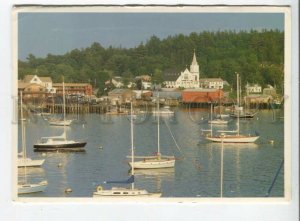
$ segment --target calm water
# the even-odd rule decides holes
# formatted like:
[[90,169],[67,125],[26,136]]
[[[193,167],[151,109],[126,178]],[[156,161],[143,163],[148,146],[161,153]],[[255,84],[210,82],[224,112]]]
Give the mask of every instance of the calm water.
[[[30,158],[45,158],[46,160],[42,168],[28,169],[28,179],[32,181],[48,180],[48,186],[45,192],[23,196],[42,197],[91,197],[97,185],[101,185],[105,188],[111,188],[111,184],[102,184],[106,180],[126,180],[129,173],[126,156],[130,154],[130,123],[127,116],[115,116],[107,117],[96,114],[81,116],[79,122],[73,124],[67,128],[68,139],[87,139],[86,153],[63,153],[49,152],[45,154],[33,152],[33,145],[40,137],[60,135],[64,131],[62,127],[49,126],[47,122],[40,116],[34,117],[30,115],[30,120],[26,123],[27,151]],[[147,170],[136,170],[135,187],[144,188],[151,192],[162,190],[162,197],[220,197],[221,144],[206,142],[201,130],[210,128],[205,120],[209,114],[209,110],[201,109],[188,110],[184,109],[176,109],[175,118],[165,118],[165,122],[161,122],[161,149],[163,154],[173,154],[180,159],[176,160],[175,168],[169,169]],[[283,134],[284,124],[282,120],[273,120],[273,112],[269,110],[259,111],[257,118],[250,120],[242,120],[240,124],[241,132],[246,133],[258,131],[261,137],[255,144],[224,144],[224,179],[223,196],[228,197],[263,197],[266,193],[271,184],[283,157],[284,149],[284,143]],[[157,151],[157,126],[154,117],[150,116],[142,120],[137,119],[138,123],[134,126],[134,134],[135,150],[137,155],[148,155]],[[283,196],[284,190],[283,170],[282,168],[270,196]],[[232,130],[236,128],[236,120],[232,120],[227,126],[214,127],[213,130]],[[66,188],[72,188],[73,192],[69,194],[64,193]],[[169,127],[180,149],[177,148],[172,138]],[[23,170],[19,169],[19,178],[22,179]],[[274,140],[274,144],[268,143],[270,139]],[[22,137],[19,133],[19,143]],[[76,116],[68,116],[69,119]]]

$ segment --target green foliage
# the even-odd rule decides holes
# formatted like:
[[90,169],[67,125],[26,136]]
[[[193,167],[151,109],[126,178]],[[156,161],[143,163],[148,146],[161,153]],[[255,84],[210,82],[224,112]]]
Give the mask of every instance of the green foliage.
[[145,74],[152,75],[152,82],[162,83],[164,79],[162,74],[166,69],[183,70],[189,66],[192,60],[193,52],[195,50],[200,69],[200,77],[221,77],[229,83],[233,89],[236,87],[236,80],[235,71],[240,74],[242,81],[242,85],[248,83],[258,83],[264,86],[268,84],[275,85],[280,92],[284,78],[283,68],[284,60],[284,33],[277,30],[264,30],[260,32],[253,30],[249,32],[242,31],[237,33],[230,31],[191,33],[188,37],[182,34],[174,35],[162,40],[153,35],[145,44],[143,43],[134,48],[127,49],[110,47],[105,49],[99,43],[95,42],[91,46],[84,49],[75,49],[63,55],[54,55],[48,54],[46,58],[38,58],[31,54],[29,54],[26,61],[19,61],[19,80],[28,74],[36,74],[40,76],[51,76],[54,82],[61,82],[61,75],[65,75],[65,81],[74,82],[90,82],[102,92],[105,87],[104,82],[108,80],[113,76],[122,76],[125,82],[132,80],[135,76]]

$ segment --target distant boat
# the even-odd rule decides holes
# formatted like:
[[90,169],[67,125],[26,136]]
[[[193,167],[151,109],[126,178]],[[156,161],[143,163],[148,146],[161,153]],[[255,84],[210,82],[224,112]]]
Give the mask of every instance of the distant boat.
[[232,113],[231,112],[230,117],[237,118],[254,118],[254,116],[259,112],[249,112],[241,111],[243,112],[237,111],[236,111]]
[[158,115],[174,115],[174,111],[172,111],[167,107],[162,107],[164,108],[154,110],[153,112],[152,110],[153,115],[157,116]]
[[[47,186],[47,181],[42,181],[38,183],[29,183],[27,180],[27,173],[26,169],[27,167],[27,163],[24,163],[24,172],[23,181],[19,183],[18,184],[18,194],[35,193],[44,191]],[[22,137],[22,148],[23,162],[25,162],[29,159],[26,157],[26,153],[25,134],[25,128],[23,122],[24,121],[21,121]],[[22,91],[21,93],[21,119],[23,119],[23,110],[22,95]]]
[[[175,165],[175,157],[173,156],[165,156],[161,154],[160,149],[160,114],[157,114],[157,138],[158,136],[157,143],[157,153],[153,156],[138,156],[134,158],[137,159],[143,159],[137,161],[129,162],[130,167],[133,167],[132,163],[136,169],[150,169],[167,168],[174,167]],[[157,102],[157,111],[159,108],[159,103]],[[159,98],[156,100],[159,101]]]
[[[112,189],[104,190],[101,186],[97,186],[96,190],[93,194],[93,197],[160,197],[161,193],[160,192],[154,193],[149,193],[147,190],[143,189],[138,189],[134,187],[134,178],[135,180],[134,173],[134,164],[132,164],[133,166],[131,170],[131,175],[127,180],[123,181],[107,181],[106,183],[130,184],[131,184],[131,188],[116,187],[112,187]],[[133,137],[133,121],[132,102],[131,105],[131,121],[130,119],[131,125],[131,157],[133,163],[134,156]]]
[[[67,140],[66,131],[66,126],[67,125],[63,124],[64,130],[63,134],[59,136],[46,137],[42,137],[39,142],[38,142],[33,146],[35,151],[44,151],[63,150],[69,150],[71,151],[82,150],[86,144],[86,142],[81,141]],[[64,81],[63,84],[63,122],[66,122],[65,117],[65,94],[64,89],[65,91],[64,85]]]
[[214,120],[209,120],[208,123],[211,124],[223,125],[227,125],[228,123],[228,121],[227,120],[219,119],[212,119]]
[[[220,134],[218,135],[213,135],[212,132],[212,127],[210,131],[211,133],[208,135],[206,137],[207,140],[215,142],[234,143],[252,143],[256,141],[259,137],[259,135],[258,134],[252,135],[250,134],[246,135],[240,134],[239,121],[239,111],[236,113],[238,114],[237,119],[237,130],[235,131],[219,131]],[[239,76],[237,73],[237,88],[239,88]]]
[[48,121],[51,126],[70,126],[73,120],[69,120],[53,119],[49,119]]
[[18,184],[18,194],[27,194],[32,193],[43,192],[46,188],[48,184],[47,181],[41,181],[41,182],[34,184],[27,184],[29,183],[22,184]]

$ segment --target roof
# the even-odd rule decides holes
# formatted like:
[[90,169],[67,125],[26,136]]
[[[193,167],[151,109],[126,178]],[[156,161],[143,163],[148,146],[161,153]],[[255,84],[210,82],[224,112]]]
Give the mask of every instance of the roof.
[[219,91],[219,89],[187,89],[183,90],[183,92],[212,92]]
[[173,72],[174,73],[170,72],[165,72],[164,71],[163,76],[164,81],[176,81],[180,75],[181,74],[177,73]]
[[127,89],[122,89],[116,88],[118,89],[115,89],[109,92],[110,95],[115,94],[121,94],[127,92],[133,92],[131,90]]
[[160,92],[154,91],[152,96],[155,97],[157,97],[158,92],[159,93],[159,97],[162,98],[173,98],[177,99],[181,98],[181,91],[158,91]]
[[28,83],[36,76],[43,82],[52,82],[52,81],[51,77],[40,77],[36,75],[26,75],[23,80],[23,82]]
[[34,76],[35,75],[26,75],[23,80],[23,82],[28,83],[31,81]]
[[220,81],[218,82],[222,82],[224,81],[220,78],[200,78],[199,81],[202,82],[207,82],[205,81],[213,82]]
[[18,81],[18,89],[23,89],[29,86],[30,84],[31,83],[21,82],[23,81]]
[[[64,83],[65,86],[88,86],[91,84],[87,83]],[[53,87],[61,87],[64,85],[61,83],[53,83]]]
[[42,82],[52,82],[52,81],[51,77],[39,77]]

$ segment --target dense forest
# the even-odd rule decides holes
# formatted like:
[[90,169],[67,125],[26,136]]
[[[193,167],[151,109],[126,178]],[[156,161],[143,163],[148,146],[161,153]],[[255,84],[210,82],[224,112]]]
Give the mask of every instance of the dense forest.
[[146,42],[139,45],[134,48],[115,48],[111,47],[105,48],[96,42],[89,47],[82,49],[75,49],[63,55],[55,55],[49,54],[44,58],[38,58],[30,53],[25,61],[19,60],[18,66],[19,80],[28,74],[36,74],[40,76],[50,76],[55,83],[60,81],[63,74],[66,82],[90,82],[94,87],[98,87],[100,91],[104,89],[104,82],[114,76],[122,76],[125,81],[129,81],[138,75],[147,74],[152,76],[154,82],[159,82],[163,81],[163,77],[162,73],[167,72],[179,73],[189,66],[192,60],[193,52],[195,50],[200,69],[200,78],[209,77],[221,77],[235,88],[235,72],[240,73],[243,85],[247,82],[252,83],[258,83],[265,87],[268,84],[275,85],[280,91],[283,84],[284,44],[284,33],[277,30],[264,30],[259,32],[253,30],[248,32],[244,31],[239,32],[227,31],[192,33],[188,36],[181,34],[163,39],[153,36]]

